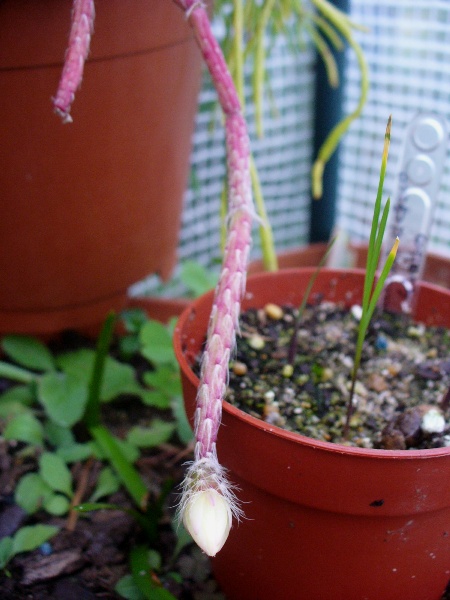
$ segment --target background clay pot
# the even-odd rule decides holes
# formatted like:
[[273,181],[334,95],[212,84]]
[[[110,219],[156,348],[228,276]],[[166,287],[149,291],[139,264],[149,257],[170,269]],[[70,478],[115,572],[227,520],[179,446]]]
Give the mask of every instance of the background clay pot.
[[39,333],[89,325],[102,320],[107,310],[123,306],[128,286],[155,271],[167,279],[175,263],[183,195],[187,182],[193,126],[201,73],[201,58],[183,12],[172,2],[157,0],[96,0],[95,30],[82,86],[78,92],[72,109],[73,123],[64,126],[52,110],[51,98],[56,92],[70,28],[71,0],[3,0],[0,4],[0,117],[2,136],[0,224],[0,331]]
[[[247,519],[232,528],[228,541],[213,561],[215,574],[229,600],[282,598],[286,600],[440,600],[450,575],[450,448],[415,451],[388,451],[353,448],[314,440],[288,432],[247,415],[225,402],[218,442],[218,458],[229,471],[230,479],[237,485]],[[175,350],[181,366],[187,414],[193,416],[198,379],[191,370],[192,358],[202,347],[213,295],[207,294],[191,305],[181,316],[175,334]],[[249,277],[244,307],[261,306],[268,302],[299,304],[313,269],[298,269]],[[362,296],[363,271],[324,270],[319,275],[312,293],[322,293],[325,299],[357,303]],[[419,321],[450,326],[450,292],[428,284],[421,284],[416,316]]]

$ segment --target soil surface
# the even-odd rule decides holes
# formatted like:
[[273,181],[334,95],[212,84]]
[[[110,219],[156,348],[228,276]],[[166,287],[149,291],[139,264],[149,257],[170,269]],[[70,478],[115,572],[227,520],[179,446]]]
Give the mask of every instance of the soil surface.
[[[330,302],[306,309],[294,336],[295,312],[294,308],[269,305],[260,310],[249,310],[241,316],[241,334],[237,343],[236,360],[231,366],[228,401],[249,414],[278,426],[316,439],[361,447],[403,450],[450,446],[450,336],[447,329],[414,324],[408,317],[382,313],[373,318],[366,337],[353,395],[353,408],[347,436],[345,430],[360,312],[358,307],[347,310]],[[295,352],[291,352],[293,337],[295,341]]]

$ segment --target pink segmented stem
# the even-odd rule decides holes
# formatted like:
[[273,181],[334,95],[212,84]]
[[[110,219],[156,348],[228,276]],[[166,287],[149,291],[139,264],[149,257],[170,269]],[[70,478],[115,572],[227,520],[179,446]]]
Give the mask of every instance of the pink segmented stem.
[[215,445],[222,414],[222,404],[228,381],[228,362],[235,345],[241,300],[245,291],[246,273],[251,241],[251,228],[253,212],[250,171],[250,152],[247,128],[235,87],[219,45],[213,35],[208,16],[202,3],[191,0],[177,0],[178,4],[185,10],[206,64],[212,77],[225,118],[229,197],[227,240],[219,282],[216,288],[207,336],[207,340],[202,364],[195,419],[195,434],[196,440],[195,461],[215,455]]
[[80,85],[82,80],[85,62],[89,52],[91,36],[93,31],[95,11],[94,0],[74,0],[72,14],[72,22],[68,46],[66,53],[65,61],[56,95],[52,102],[56,113],[60,115],[65,124],[72,121],[70,113],[72,103],[75,97],[75,93]]

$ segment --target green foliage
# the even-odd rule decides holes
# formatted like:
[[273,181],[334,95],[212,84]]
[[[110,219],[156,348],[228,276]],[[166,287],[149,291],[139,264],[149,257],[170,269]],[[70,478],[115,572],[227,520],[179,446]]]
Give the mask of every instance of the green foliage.
[[54,359],[48,348],[40,341],[32,337],[15,335],[8,335],[3,338],[2,343],[2,349],[14,362],[26,368],[38,371],[47,371],[55,369]]
[[127,435],[128,442],[137,447],[155,447],[168,441],[174,432],[175,428],[175,424],[170,422],[159,420],[161,419],[154,419],[152,423],[151,427],[144,427],[136,426],[130,429]]
[[188,297],[197,297],[214,288],[217,282],[217,273],[212,273],[199,264],[197,261],[187,260],[182,263],[181,268],[180,278],[188,291]]
[[39,459],[39,467],[42,478],[54,491],[58,491],[63,493],[70,497],[72,494],[72,479],[70,471],[63,460],[55,454],[50,452],[44,452]]
[[391,124],[391,117],[389,117],[386,129],[381,165],[378,189],[374,209],[370,235],[364,285],[362,305],[362,314],[359,323],[354,362],[351,377],[351,384],[344,435],[348,435],[351,417],[353,410],[353,399],[357,374],[360,364],[363,346],[367,330],[388,275],[395,259],[399,242],[398,237],[387,259],[375,284],[376,273],[381,253],[382,245],[390,207],[389,197],[385,205],[380,219],[382,196],[390,142]]
[[36,525],[26,526],[19,529],[14,536],[6,536],[0,540],[0,568],[5,568],[9,561],[17,554],[33,550],[37,548],[47,541],[57,533],[58,528],[54,526],[38,524]]
[[149,600],[175,600],[175,597],[167,590],[163,588],[157,577],[153,577],[154,571],[158,569],[160,565],[160,557],[153,551],[144,546],[138,546],[132,550],[130,557],[130,563],[133,580],[142,597]]
[[168,328],[157,321],[152,320],[144,324],[140,331],[139,337],[141,354],[155,366],[168,365],[172,365],[176,364],[172,341],[172,337]]
[[6,440],[14,440],[39,446],[42,446],[44,437],[42,424],[31,412],[25,412],[17,415],[10,420],[5,429],[3,435]]
[[38,398],[45,409],[48,416],[55,424],[65,427],[70,427],[80,421],[84,413],[87,400],[87,388],[81,377],[77,373],[65,372],[52,372],[44,374],[39,380],[38,385]]
[[108,467],[102,469],[99,475],[96,488],[90,499],[90,502],[96,502],[100,499],[104,497],[108,496],[114,493],[118,490],[120,486],[120,482],[114,472],[112,468]]
[[[157,538],[158,524],[163,512],[163,504],[173,482],[166,482],[159,498],[149,497],[147,489],[133,464],[139,458],[141,449],[152,448],[169,441],[176,434],[183,443],[188,443],[193,436],[184,411],[178,366],[172,348],[173,322],[167,327],[153,321],[148,321],[141,311],[127,312],[125,327],[129,341],[126,358],[133,361],[138,353],[148,361],[148,370],[142,374],[140,383],[133,366],[108,355],[115,318],[110,314],[95,349],[83,348],[54,356],[48,347],[37,340],[24,336],[6,336],[1,343],[5,353],[19,365],[0,360],[0,376],[19,382],[0,395],[0,422],[5,439],[18,441],[26,446],[20,451],[36,458],[36,471],[24,474],[15,488],[15,502],[28,514],[37,517],[42,509],[51,515],[62,516],[69,512],[76,483],[68,465],[94,458],[106,462],[101,470],[89,503],[82,505],[92,511],[113,506],[97,502],[107,498],[123,485],[134,500],[137,508],[128,510],[141,525],[152,544]],[[129,430],[124,440],[114,437],[101,423],[101,404],[125,396],[133,395],[144,404],[169,413],[166,418],[155,418],[146,426],[137,425]],[[41,544],[54,530],[24,528],[25,532],[13,538],[4,538],[0,543],[0,565],[5,565],[18,552]],[[133,578],[125,597],[147,597],[145,580]],[[156,552],[147,553],[150,569],[159,570]],[[155,586],[152,597],[171,598],[161,586]],[[125,589],[130,579],[124,579],[119,588]]]

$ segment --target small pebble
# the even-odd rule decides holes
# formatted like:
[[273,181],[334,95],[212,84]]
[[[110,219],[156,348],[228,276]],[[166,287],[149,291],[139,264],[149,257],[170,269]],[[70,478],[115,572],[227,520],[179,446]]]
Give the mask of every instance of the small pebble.
[[389,375],[394,376],[398,375],[400,373],[402,366],[400,363],[391,363],[387,368]]
[[282,373],[283,377],[284,377],[288,378],[292,376],[294,370],[292,365],[290,364],[286,364],[283,366]]
[[388,346],[388,342],[386,338],[382,335],[378,335],[375,342],[375,348],[378,350],[386,350]]
[[322,370],[321,377],[321,381],[324,382],[330,381],[333,377],[334,376],[334,372],[331,368],[327,367],[326,367]]
[[245,363],[237,361],[233,365],[232,369],[234,374],[238,376],[242,376],[246,374],[248,370],[247,366]]
[[260,350],[265,347],[265,342],[263,338],[259,335],[255,334],[256,335],[251,336],[248,341],[249,346],[255,350]]
[[265,313],[270,319],[275,320],[279,320],[283,318],[284,313],[283,309],[279,306],[273,303],[269,303],[265,305],[264,310]]
[[39,548],[40,553],[45,556],[48,556],[52,554],[53,553],[53,549],[52,545],[48,542],[44,542]]
[[444,431],[446,424],[445,419],[441,411],[437,408],[431,408],[422,416],[421,427],[422,431],[426,433],[441,433]]
[[351,313],[353,317],[356,321],[360,321],[362,316],[362,307],[359,305],[353,305],[350,310]]
[[423,336],[425,332],[425,327],[422,323],[417,325],[408,327],[407,331],[407,335],[411,337],[418,337],[416,338]]
[[379,392],[385,391],[389,387],[384,377],[377,373],[372,373],[369,377],[367,381],[367,386],[374,391]]
[[266,404],[271,403],[274,401],[275,397],[275,392],[272,390],[268,390],[264,395],[264,399],[266,403]]

